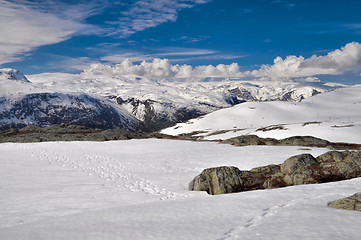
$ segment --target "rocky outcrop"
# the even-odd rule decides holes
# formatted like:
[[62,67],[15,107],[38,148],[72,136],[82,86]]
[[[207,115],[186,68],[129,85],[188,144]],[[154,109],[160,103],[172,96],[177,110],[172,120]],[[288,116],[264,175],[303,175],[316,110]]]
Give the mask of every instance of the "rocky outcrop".
[[278,140],[273,138],[262,138],[255,135],[243,135],[240,136],[224,140],[220,143],[230,144],[236,146],[260,145],[284,146],[295,146],[318,147],[326,147],[331,149],[346,150],[361,149],[361,144],[340,143],[330,142],[326,140],[318,138],[311,136],[294,136],[287,138]]
[[102,129],[97,129],[74,125],[60,124],[62,125],[54,125],[47,127],[42,128],[37,126],[31,125],[25,127],[21,129],[11,129],[5,130],[0,132],[0,143],[7,142],[35,142],[58,141],[98,141],[121,140],[147,138],[166,138],[167,136],[162,134],[154,133],[137,132],[133,132],[122,129],[110,129],[106,130]]
[[279,145],[290,146],[300,146],[319,147],[327,147],[330,143],[329,141],[311,136],[294,136],[292,137],[291,137],[279,140]]
[[256,135],[244,135],[232,138],[222,141],[222,143],[230,144],[236,146],[259,145],[265,145],[288,146],[299,146],[320,147],[327,147],[330,142],[326,140],[321,139],[311,136],[295,136],[279,140],[271,138],[263,138],[259,137]]
[[242,171],[235,167],[227,167],[227,166],[205,169],[200,175],[196,176],[189,186],[189,190],[202,191],[206,191],[210,194],[220,194],[262,189],[269,189],[304,184],[322,183],[326,182],[344,180],[359,177],[361,177],[361,151],[346,151],[342,152],[334,151],[330,151],[316,158],[309,154],[303,154],[291,157],[279,165],[271,165],[255,168],[248,171]]
[[348,210],[361,211],[361,192],[360,192],[346,198],[340,199],[335,201],[328,204],[328,206],[333,208],[340,209]]

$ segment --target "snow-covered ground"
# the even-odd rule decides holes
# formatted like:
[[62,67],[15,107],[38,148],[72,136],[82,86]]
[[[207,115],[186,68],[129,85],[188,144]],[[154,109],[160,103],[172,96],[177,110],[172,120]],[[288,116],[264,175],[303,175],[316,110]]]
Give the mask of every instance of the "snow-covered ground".
[[186,185],[205,168],[224,165],[232,165],[244,169],[273,163],[277,165],[290,156],[308,152],[317,157],[328,149],[312,148],[258,146],[238,147],[210,142],[197,142],[147,139],[109,142],[69,142],[29,143],[25,144],[11,143],[0,144],[0,239],[32,239],[37,240],[78,239],[226,239],[360,239],[361,216],[359,212],[332,209],[326,206],[329,202],[361,191],[361,178],[324,184],[296,186],[278,189],[254,191],[214,196],[208,195],[204,192],[189,192]]
[[357,85],[344,88],[321,94],[306,99],[301,102],[253,102],[243,103],[230,108],[220,110],[199,118],[188,121],[162,131],[163,133],[173,135],[196,132],[203,132],[196,136],[202,136],[209,140],[220,139],[225,139],[240,135],[253,134],[263,137],[271,137],[279,139],[297,135],[310,135],[332,141],[355,143],[361,143],[361,85]]

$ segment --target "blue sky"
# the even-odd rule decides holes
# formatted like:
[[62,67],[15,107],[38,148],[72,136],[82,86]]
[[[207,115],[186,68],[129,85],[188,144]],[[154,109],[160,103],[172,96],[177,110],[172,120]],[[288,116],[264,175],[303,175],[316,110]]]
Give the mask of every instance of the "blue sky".
[[[237,63],[241,72],[256,70],[251,76],[265,77],[266,73],[288,77],[317,77],[322,80],[346,83],[361,83],[361,77],[361,32],[361,1],[355,0],[336,1],[332,0],[166,0],[130,0],[56,1],[42,0],[38,1],[18,0],[11,1],[0,0],[0,66],[15,68],[26,74],[33,74],[45,72],[61,72],[78,73],[90,63],[117,64],[128,58],[136,64],[144,60],[151,62],[153,58],[169,59],[170,64],[186,64],[195,67],[201,65],[212,65]],[[309,68],[296,74],[289,73],[289,62]],[[273,62],[279,55],[283,60],[290,56],[302,57],[303,59],[294,58],[282,63],[282,72]],[[314,71],[309,70],[311,65],[318,69]],[[333,67],[324,67],[328,63]]]

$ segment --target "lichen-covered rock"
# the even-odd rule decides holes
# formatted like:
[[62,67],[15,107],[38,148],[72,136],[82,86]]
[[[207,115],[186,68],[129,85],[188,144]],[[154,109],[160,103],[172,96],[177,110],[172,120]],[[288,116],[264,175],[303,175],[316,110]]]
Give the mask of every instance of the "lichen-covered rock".
[[[352,152],[346,157],[343,162],[345,164],[339,167],[343,172],[347,178],[352,178],[357,177],[361,175],[361,151],[359,150],[360,151]],[[348,166],[343,166],[346,165]]]
[[240,187],[242,184],[242,172],[238,168],[230,166],[223,166],[225,167],[220,167],[205,169],[202,173],[192,180],[189,186],[189,190],[200,191],[207,191],[207,193],[212,195],[221,194],[227,193],[238,192]]
[[236,146],[240,146],[257,145],[267,145],[267,143],[266,139],[261,138],[255,135],[242,135],[242,136],[231,138],[223,141],[223,143],[230,144]]
[[300,146],[308,146],[323,147],[327,147],[329,144],[330,143],[326,140],[321,139],[311,136],[293,136],[279,141],[279,145],[283,145]]
[[341,152],[335,151],[330,151],[326,153],[321,155],[317,159],[320,163],[318,173],[322,176],[317,176],[323,181],[334,181],[353,178],[361,175],[361,151],[354,152],[346,151]]
[[281,165],[281,174],[282,172],[285,176],[284,177],[284,181],[289,185],[296,185],[303,184],[316,183],[316,180],[313,175],[313,172],[310,167],[311,165],[318,164],[318,162],[312,155],[308,154],[303,154],[295,156],[294,156],[288,159],[283,163]]
[[328,204],[328,206],[334,208],[339,209],[352,210],[357,211],[361,211],[361,192],[359,192],[349,197],[337,200]]
[[276,173],[280,171],[280,167],[281,166],[277,165],[272,164],[272,165],[263,166],[254,168],[249,171],[252,173],[261,173],[265,175],[271,175]]

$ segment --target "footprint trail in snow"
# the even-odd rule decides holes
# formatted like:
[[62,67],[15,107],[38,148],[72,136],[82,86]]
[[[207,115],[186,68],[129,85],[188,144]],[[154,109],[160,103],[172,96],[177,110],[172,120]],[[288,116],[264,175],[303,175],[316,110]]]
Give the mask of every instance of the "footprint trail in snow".
[[114,184],[118,187],[122,187],[132,192],[142,192],[147,195],[158,196],[160,200],[175,199],[183,199],[188,197],[188,195],[176,193],[160,187],[148,180],[138,175],[133,173],[130,169],[126,169],[120,160],[110,157],[104,155],[86,154],[79,159],[75,159],[59,153],[57,152],[52,152],[50,156],[48,152],[40,150],[39,151],[23,146],[21,148],[30,151],[32,157],[37,157],[39,160],[48,162],[50,164],[56,164],[68,168],[81,171],[91,177],[96,177],[101,179],[107,183],[104,184]]

